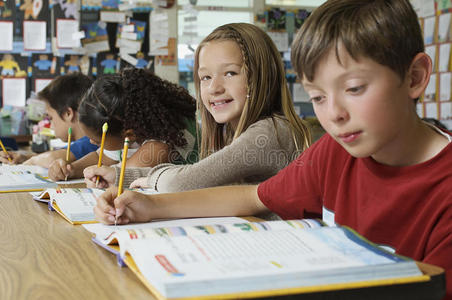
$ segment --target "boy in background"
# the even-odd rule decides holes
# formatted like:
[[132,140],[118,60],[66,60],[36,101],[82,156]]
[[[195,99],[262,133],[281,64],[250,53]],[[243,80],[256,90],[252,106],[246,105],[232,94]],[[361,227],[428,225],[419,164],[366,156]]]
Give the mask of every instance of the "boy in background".
[[172,194],[148,195],[127,191],[117,198],[116,188],[111,188],[99,198],[95,212],[101,222],[112,224],[117,217],[118,223],[143,222],[158,218],[171,218],[213,216],[241,216],[254,215],[271,210],[285,219],[320,217],[327,223],[349,226],[373,242],[413,259],[440,266],[446,270],[447,299],[452,299],[452,134],[420,120],[416,112],[416,102],[427,86],[433,62],[424,51],[423,39],[417,16],[408,0],[330,0],[315,10],[299,30],[292,46],[292,63],[313,104],[316,115],[327,133],[286,168],[260,185],[220,187]]
[[[98,146],[91,144],[88,137],[85,137],[79,126],[77,109],[81,98],[90,87],[93,81],[90,78],[80,73],[71,73],[73,74],[64,75],[57,77],[48,85],[38,93],[38,98],[46,103],[46,111],[51,123],[51,127],[55,133],[55,137],[59,138],[63,141],[67,141],[68,135],[68,128],[72,127],[72,138],[70,160],[71,162],[76,160],[97,149]],[[66,158],[66,149],[60,149],[58,150],[50,151],[36,155],[23,154],[16,152],[9,152],[12,162],[9,161],[4,152],[0,153],[0,162],[4,163],[38,165],[48,169],[54,160]]]

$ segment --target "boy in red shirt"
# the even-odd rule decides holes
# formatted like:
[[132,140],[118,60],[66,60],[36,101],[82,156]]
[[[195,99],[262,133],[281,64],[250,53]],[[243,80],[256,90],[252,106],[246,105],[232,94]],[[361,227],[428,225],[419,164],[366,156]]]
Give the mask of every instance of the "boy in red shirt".
[[118,215],[118,223],[142,222],[157,218],[254,215],[271,210],[285,219],[320,217],[329,224],[349,225],[371,241],[417,260],[443,267],[446,271],[447,299],[452,298],[452,135],[422,121],[416,113],[416,102],[427,86],[432,68],[431,60],[424,51],[423,39],[417,17],[408,0],[330,0],[315,10],[299,30],[292,46],[292,63],[313,104],[316,115],[327,133],[297,159],[275,176],[257,186],[243,186],[223,187],[179,193],[148,196],[128,191],[116,198],[116,189],[109,189],[99,200],[95,212],[100,221],[111,224]]

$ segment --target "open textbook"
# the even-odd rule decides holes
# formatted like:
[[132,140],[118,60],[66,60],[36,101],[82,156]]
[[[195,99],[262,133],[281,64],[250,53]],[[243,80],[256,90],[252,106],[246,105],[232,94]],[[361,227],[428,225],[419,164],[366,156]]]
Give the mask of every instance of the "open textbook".
[[158,299],[211,297],[225,299],[291,294],[315,291],[326,287],[351,288],[430,280],[418,268],[415,261],[389,253],[368,241],[349,228],[343,227],[324,227],[319,220],[293,220],[291,221],[277,221],[224,223],[205,225],[174,226],[151,228],[118,228],[108,236],[101,234],[93,240],[104,247],[115,249],[125,264],[130,267]]
[[49,188],[56,187],[57,183],[50,181],[47,177],[47,169],[39,166],[27,165],[10,165],[2,164],[0,167],[0,192],[11,192],[34,191],[45,190],[43,189]]
[[48,169],[34,165],[22,165],[24,164],[14,165],[0,164],[0,193],[35,191],[41,191],[50,188],[56,187],[60,184],[66,185],[68,184],[83,183],[85,179],[75,179],[64,181],[53,181],[48,178]]
[[[93,209],[96,205],[96,198],[102,194],[105,190],[104,189],[88,188],[52,188],[44,191],[37,195],[33,193],[33,199],[43,202],[47,202],[50,210],[54,210],[58,213],[65,219],[72,224],[96,223],[96,221]],[[147,194],[155,193],[155,190],[137,189],[136,191]]]

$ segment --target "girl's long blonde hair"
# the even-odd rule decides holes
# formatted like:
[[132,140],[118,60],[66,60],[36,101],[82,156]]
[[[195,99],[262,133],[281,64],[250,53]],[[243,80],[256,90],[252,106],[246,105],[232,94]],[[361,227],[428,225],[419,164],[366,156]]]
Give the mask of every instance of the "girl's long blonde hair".
[[[311,139],[309,129],[294,111],[293,103],[286,80],[281,56],[272,40],[265,32],[254,25],[245,23],[232,23],[218,27],[204,39],[196,49],[194,61],[194,79],[196,91],[197,107],[202,121],[200,157],[204,158],[219,150],[236,138],[252,124],[262,119],[278,116],[284,116],[290,125],[297,151],[302,151],[309,146]],[[200,79],[198,74],[199,62],[199,54],[203,46],[212,41],[226,41],[228,40],[236,42],[242,53],[244,71],[247,77],[247,87],[248,95],[237,127],[234,132],[229,125],[224,128],[225,124],[218,124],[203,104],[200,94]]]

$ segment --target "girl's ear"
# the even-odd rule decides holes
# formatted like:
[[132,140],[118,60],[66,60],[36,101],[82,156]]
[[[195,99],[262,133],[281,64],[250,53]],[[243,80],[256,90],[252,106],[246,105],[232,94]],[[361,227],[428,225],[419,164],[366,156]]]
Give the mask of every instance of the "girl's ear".
[[432,62],[430,58],[426,53],[422,52],[417,54],[413,60],[410,67],[408,71],[409,89],[410,98],[415,99],[419,98],[425,90],[429,82],[432,69]]

